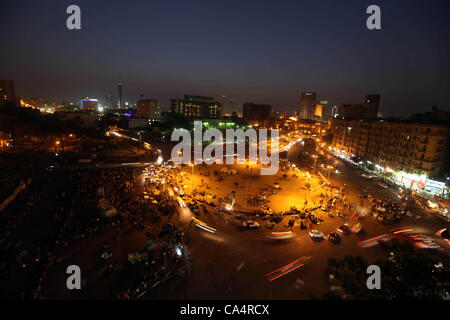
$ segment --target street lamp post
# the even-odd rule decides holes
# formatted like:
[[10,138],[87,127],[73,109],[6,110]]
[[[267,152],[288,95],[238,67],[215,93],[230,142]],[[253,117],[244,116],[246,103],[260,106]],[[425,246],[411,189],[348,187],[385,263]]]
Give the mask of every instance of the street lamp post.
[[330,169],[334,168],[333,167],[329,165],[327,166],[328,172],[328,180],[330,176]]

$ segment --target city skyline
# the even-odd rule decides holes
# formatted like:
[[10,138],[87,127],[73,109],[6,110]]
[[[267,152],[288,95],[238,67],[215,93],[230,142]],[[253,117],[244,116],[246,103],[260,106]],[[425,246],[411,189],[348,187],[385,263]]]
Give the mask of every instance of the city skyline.
[[448,58],[450,47],[446,38],[450,25],[445,16],[449,3],[442,1],[396,3],[395,7],[388,2],[380,1],[383,14],[381,30],[371,31],[365,27],[367,1],[338,3],[333,2],[264,4],[254,2],[219,4],[200,2],[188,5],[178,2],[165,3],[136,1],[133,7],[99,1],[92,3],[81,0],[78,4],[82,11],[82,30],[70,31],[65,26],[67,1],[35,3],[18,2],[2,11],[2,21],[10,32],[3,37],[4,49],[0,54],[1,77],[15,81],[17,95],[74,100],[86,96],[99,98],[117,95],[117,82],[123,82],[123,101],[138,101],[140,95],[160,100],[165,110],[171,98],[180,97],[187,93],[233,99],[233,106],[241,106],[246,102],[270,104],[277,111],[293,111],[298,109],[301,91],[315,91],[321,99],[327,99],[331,104],[360,102],[366,93],[375,92],[381,95],[380,111],[383,115],[400,117],[429,110],[433,104],[443,108],[448,108],[447,89],[450,83]]
[[[189,315],[218,319],[230,315],[270,315],[275,319],[283,318],[281,310],[292,315],[303,311],[304,301],[333,301],[331,309],[307,302],[316,315],[334,318],[345,311],[336,300],[450,301],[450,41],[450,0],[344,0],[217,1],[195,0],[143,0],[121,1],[17,0],[0,4],[0,166],[0,301],[27,300],[116,301],[145,300],[145,311],[172,318]],[[398,304],[403,313],[415,309]]]

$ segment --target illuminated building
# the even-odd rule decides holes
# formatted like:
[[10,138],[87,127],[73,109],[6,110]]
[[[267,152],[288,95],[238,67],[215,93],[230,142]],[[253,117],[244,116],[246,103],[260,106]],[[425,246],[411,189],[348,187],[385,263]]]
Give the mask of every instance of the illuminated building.
[[97,111],[98,109],[98,99],[90,99],[86,97],[86,98],[81,99],[81,110],[84,111]]
[[152,99],[142,99],[137,102],[137,114],[138,118],[154,120],[160,120],[161,118],[161,110],[160,103],[158,100]]
[[183,99],[171,99],[170,112],[175,113],[187,118],[199,118],[212,119],[221,117],[221,112],[222,104],[216,101],[211,97],[201,96],[185,95]]
[[331,146],[337,150],[343,151],[350,156],[353,155],[391,169],[397,171],[428,177],[438,175],[448,156],[447,151],[450,140],[450,126],[418,123],[407,121],[392,122],[384,121],[367,122],[363,121],[351,121],[334,119],[332,123],[333,142]]
[[323,117],[323,105],[321,104],[316,104],[315,110],[314,113],[314,117],[317,119],[322,119]]

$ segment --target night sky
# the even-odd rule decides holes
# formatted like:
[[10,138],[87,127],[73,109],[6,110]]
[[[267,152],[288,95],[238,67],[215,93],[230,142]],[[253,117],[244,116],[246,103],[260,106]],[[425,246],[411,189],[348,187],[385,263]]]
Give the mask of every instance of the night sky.
[[[450,0],[410,1],[321,0],[303,1],[206,1],[138,0],[118,1],[83,0],[25,1],[2,1],[0,5],[0,78],[15,80],[17,95],[79,101],[82,96],[97,97],[101,100],[108,94],[117,95],[116,82],[123,81],[124,100],[134,102],[143,94],[146,98],[159,98],[164,108],[168,106],[169,99],[189,94],[218,96],[225,95],[233,99],[235,105],[250,102],[272,104],[276,110],[294,110],[298,108],[300,93],[304,91],[316,91],[321,99],[326,99],[331,103],[362,102],[366,93],[381,93],[381,112],[386,116],[406,117],[415,112],[428,111],[433,104],[448,110],[450,81]],[[81,31],[71,31],[66,28],[66,7],[74,3],[81,7]],[[366,7],[374,3],[381,7],[381,30],[370,31],[366,27]]]

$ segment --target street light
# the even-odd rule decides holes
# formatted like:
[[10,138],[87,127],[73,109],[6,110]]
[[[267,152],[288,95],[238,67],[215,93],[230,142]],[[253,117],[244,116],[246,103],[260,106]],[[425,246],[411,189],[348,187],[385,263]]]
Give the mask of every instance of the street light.
[[329,180],[330,170],[331,169],[333,169],[333,166],[328,165],[327,167],[328,171],[328,178]]

